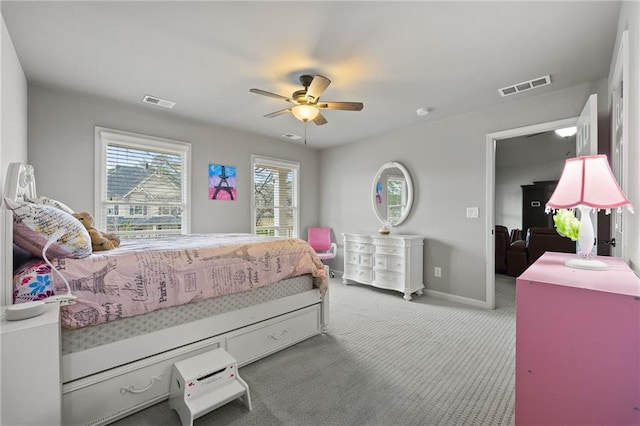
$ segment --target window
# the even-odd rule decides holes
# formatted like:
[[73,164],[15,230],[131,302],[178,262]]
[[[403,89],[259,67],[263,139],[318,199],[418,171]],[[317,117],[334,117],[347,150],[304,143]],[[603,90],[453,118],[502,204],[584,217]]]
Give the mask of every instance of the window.
[[254,189],[252,208],[252,232],[259,235],[264,235],[290,237],[298,237],[298,185],[299,163],[256,156],[252,157],[252,165]]
[[130,216],[139,215],[147,216],[147,206],[145,205],[136,205],[134,206],[130,206],[130,213],[129,211]]
[[403,176],[387,176],[387,217],[390,224],[395,224],[402,215],[402,213],[405,209],[407,201],[407,191],[406,182]]
[[95,131],[96,155],[96,181],[95,218],[96,228],[115,233],[120,236],[156,236],[170,234],[189,234],[189,207],[188,192],[190,177],[190,144],[186,143],[104,128],[96,127]]

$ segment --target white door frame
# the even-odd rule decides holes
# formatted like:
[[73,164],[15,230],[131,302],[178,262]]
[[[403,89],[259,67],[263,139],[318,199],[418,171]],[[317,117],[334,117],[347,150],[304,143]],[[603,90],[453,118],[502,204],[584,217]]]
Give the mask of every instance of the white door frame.
[[[619,48],[617,52],[613,74],[609,89],[612,122],[611,129],[611,159],[614,175],[623,191],[628,190],[628,145],[629,109],[629,84],[628,79],[629,73],[628,30],[625,30],[622,34]],[[625,262],[630,263],[626,248],[627,242],[621,229],[627,221],[628,213],[627,209],[623,208],[619,211],[612,211],[611,229],[610,234],[612,238],[616,238],[617,245],[612,250],[614,256],[623,258]],[[621,140],[617,141],[616,132],[620,128],[621,132]],[[622,98],[622,105],[619,105],[619,98]],[[622,93],[619,92],[622,83]]]
[[486,134],[486,213],[485,225],[487,230],[485,243],[486,251],[486,286],[485,307],[491,309],[495,309],[495,237],[494,235],[495,223],[495,149],[497,140],[550,131],[557,129],[576,125],[578,117],[574,117],[512,129]]

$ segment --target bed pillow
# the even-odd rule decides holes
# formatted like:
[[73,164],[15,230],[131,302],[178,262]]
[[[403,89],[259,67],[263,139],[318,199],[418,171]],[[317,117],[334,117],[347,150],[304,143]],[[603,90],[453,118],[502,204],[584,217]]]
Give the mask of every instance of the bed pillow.
[[92,253],[91,241],[88,232],[81,222],[69,214],[57,208],[50,206],[25,202],[18,202],[5,198],[5,204],[13,211],[14,223],[13,238],[16,245],[36,256],[41,257],[43,248],[49,238],[58,228],[66,231],[59,240],[51,245],[47,252],[47,257],[54,258],[82,258],[88,256]]
[[31,199],[27,197],[26,201],[32,203],[46,205],[50,206],[55,207],[69,214],[75,213],[75,211],[62,202],[46,197],[42,196],[40,197]]
[[50,266],[46,264],[43,260],[33,260],[26,263],[17,269],[14,274],[14,288],[13,295],[14,303],[19,303],[37,300],[41,300],[50,297],[56,293],[53,285]]

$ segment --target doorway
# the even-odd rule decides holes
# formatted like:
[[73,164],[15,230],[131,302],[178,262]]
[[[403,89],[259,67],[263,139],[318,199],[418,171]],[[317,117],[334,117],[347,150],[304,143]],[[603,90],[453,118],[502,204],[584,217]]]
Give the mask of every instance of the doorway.
[[490,309],[495,309],[495,247],[494,243],[495,215],[495,206],[496,147],[499,140],[524,137],[528,136],[552,131],[561,128],[575,126],[578,121],[578,117],[559,120],[492,133],[486,136],[486,170],[487,174],[486,179],[487,184],[486,205],[487,212],[486,219],[486,228],[489,232],[486,241],[487,264],[486,271],[486,307]]

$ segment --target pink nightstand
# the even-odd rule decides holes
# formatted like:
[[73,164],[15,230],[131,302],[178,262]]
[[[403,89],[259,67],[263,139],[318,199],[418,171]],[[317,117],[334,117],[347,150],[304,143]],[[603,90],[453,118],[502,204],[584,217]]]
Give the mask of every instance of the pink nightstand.
[[620,258],[597,257],[611,267],[609,271],[588,271],[564,267],[564,260],[576,255],[571,254],[547,252],[517,279],[516,348],[516,425],[586,424],[629,425],[640,424],[640,280]]

